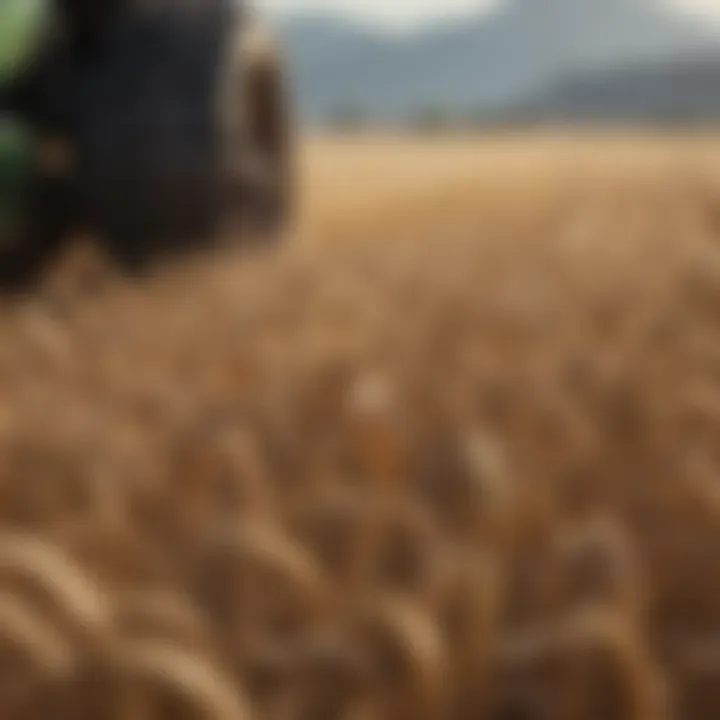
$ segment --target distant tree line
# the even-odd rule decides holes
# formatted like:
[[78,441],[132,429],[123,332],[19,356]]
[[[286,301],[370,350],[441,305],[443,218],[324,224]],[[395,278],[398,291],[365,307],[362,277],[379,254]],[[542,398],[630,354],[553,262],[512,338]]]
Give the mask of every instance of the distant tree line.
[[[390,120],[384,119],[358,105],[348,104],[339,107],[327,115],[322,125],[332,133],[347,134],[392,129],[428,136],[466,132],[477,132],[503,128],[566,124],[571,125],[640,126],[688,129],[694,126],[702,127],[712,122],[712,114],[701,112],[694,113],[684,109],[628,113],[616,112],[598,113],[547,108],[548,107],[516,109],[510,111],[479,109],[460,110],[439,105],[425,105],[401,117]],[[714,117],[720,117],[719,111]]]
[[377,130],[390,127],[409,132],[425,135],[452,133],[509,124],[510,118],[497,113],[480,110],[461,111],[439,105],[429,105],[423,106],[401,117],[390,120],[380,118],[359,105],[347,104],[338,107],[329,113],[322,124],[330,132],[342,134]]

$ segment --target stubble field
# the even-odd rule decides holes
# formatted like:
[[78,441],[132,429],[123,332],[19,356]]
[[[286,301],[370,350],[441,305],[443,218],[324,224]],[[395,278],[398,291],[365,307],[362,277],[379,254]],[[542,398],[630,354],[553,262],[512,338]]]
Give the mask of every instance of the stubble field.
[[279,251],[212,258],[130,285],[73,258],[28,302],[2,304],[0,323],[0,718],[347,720],[712,720],[720,712],[720,138],[565,135],[477,140],[309,139],[302,150],[302,213],[294,236]]

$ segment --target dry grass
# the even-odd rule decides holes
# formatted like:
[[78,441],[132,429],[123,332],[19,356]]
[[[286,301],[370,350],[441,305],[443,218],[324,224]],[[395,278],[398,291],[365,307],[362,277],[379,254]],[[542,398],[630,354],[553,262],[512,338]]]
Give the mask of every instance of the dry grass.
[[0,308],[0,717],[321,720],[616,720],[708,719],[720,716],[720,184],[720,141],[710,138],[545,138],[417,144],[410,141],[308,142],[304,159],[305,211],[296,241],[277,254],[211,259],[132,286],[69,264],[33,300]]

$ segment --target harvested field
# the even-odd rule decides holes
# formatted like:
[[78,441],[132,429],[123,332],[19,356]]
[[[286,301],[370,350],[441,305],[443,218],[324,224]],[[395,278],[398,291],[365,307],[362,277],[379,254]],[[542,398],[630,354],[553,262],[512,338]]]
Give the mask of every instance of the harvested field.
[[401,139],[310,140],[303,155],[304,205],[296,239],[272,254],[210,258],[131,286],[70,258],[33,299],[0,307],[0,718],[342,720],[713,720],[720,712],[720,138],[547,137],[415,142]]

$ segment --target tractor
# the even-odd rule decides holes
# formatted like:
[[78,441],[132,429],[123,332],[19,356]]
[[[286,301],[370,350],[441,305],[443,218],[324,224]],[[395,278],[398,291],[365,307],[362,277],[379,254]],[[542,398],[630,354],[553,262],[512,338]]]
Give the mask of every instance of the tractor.
[[292,214],[292,130],[284,61],[269,28],[242,0],[0,0],[0,286],[31,284],[74,236],[80,233],[97,241],[119,267],[132,271],[154,265],[154,261],[177,253],[236,243],[266,246],[283,238]]

